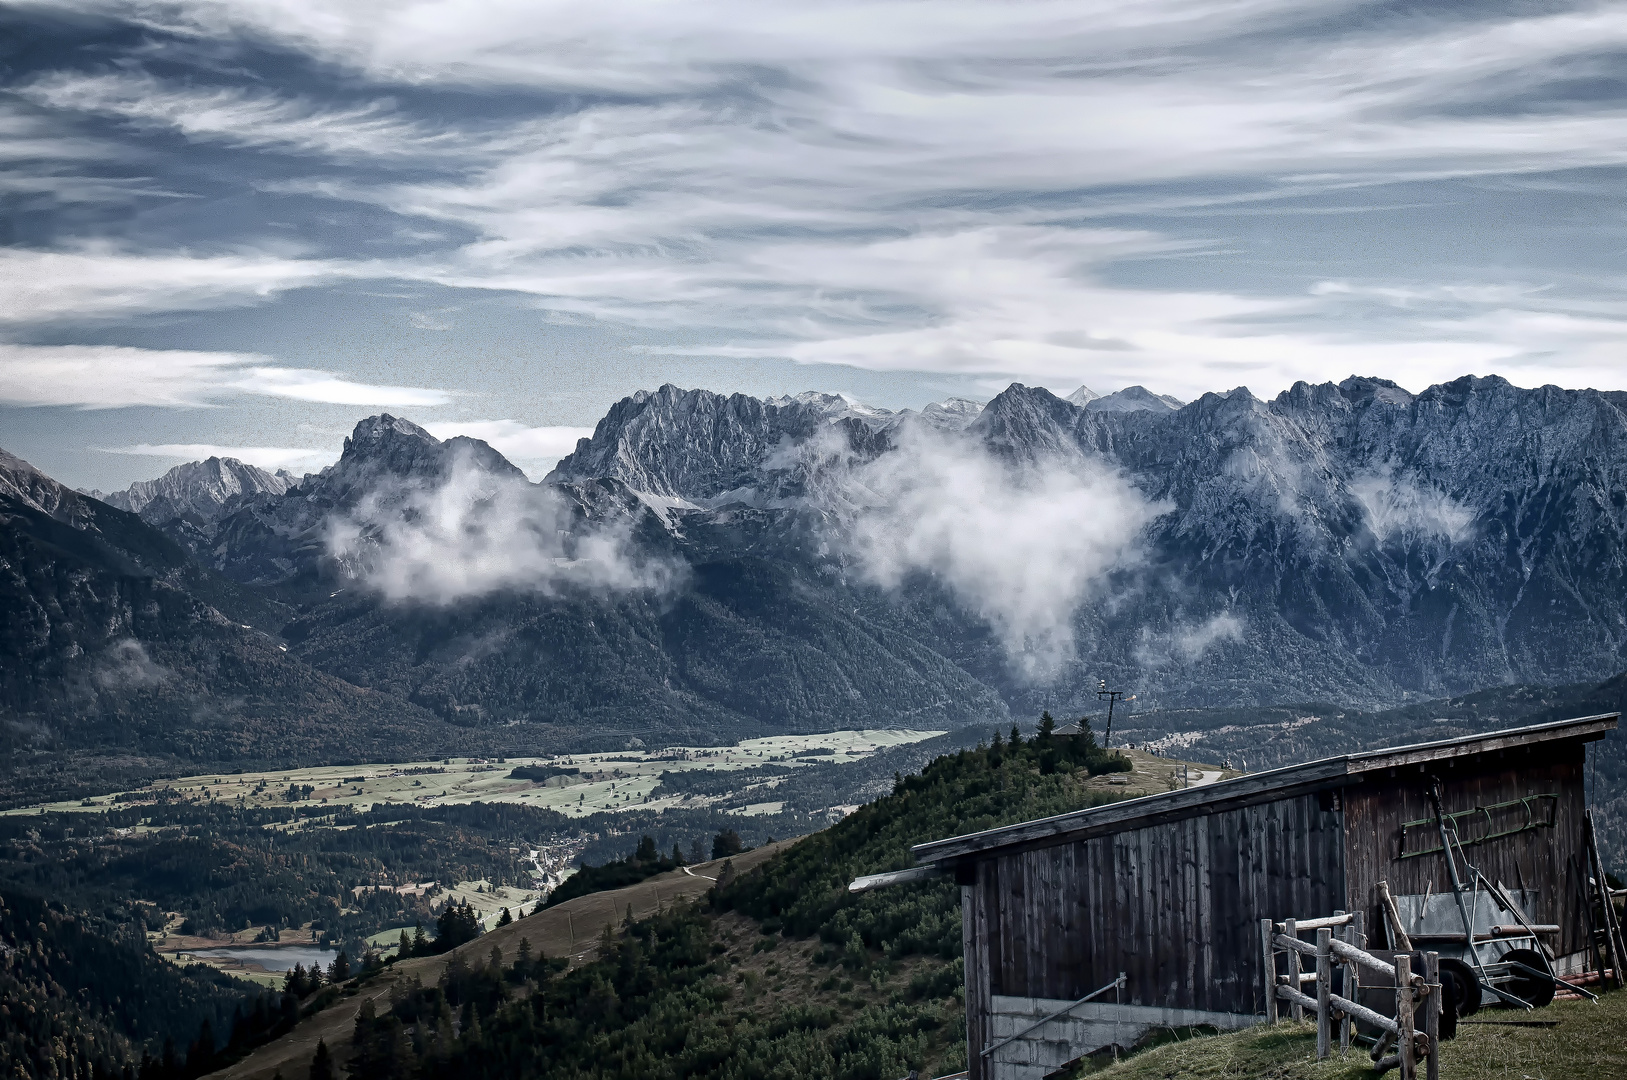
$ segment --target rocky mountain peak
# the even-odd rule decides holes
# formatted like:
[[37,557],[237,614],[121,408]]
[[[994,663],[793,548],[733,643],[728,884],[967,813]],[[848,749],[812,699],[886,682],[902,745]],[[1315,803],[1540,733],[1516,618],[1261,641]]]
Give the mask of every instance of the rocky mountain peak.
[[61,516],[65,503],[71,504],[77,494],[44,474],[28,462],[0,449],[0,497],[14,499],[34,509],[54,517]]
[[343,456],[375,453],[378,448],[407,444],[433,447],[439,442],[424,429],[407,420],[385,413],[363,419],[357,423],[351,436],[345,440]]
[[757,483],[763,463],[781,448],[805,440],[830,421],[824,403],[787,398],[768,402],[742,394],[725,395],[703,390],[685,391],[669,384],[652,394],[636,394],[613,405],[591,437],[557,465],[544,482],[558,483],[604,478],[619,480],[635,491],[664,498],[702,503]]
[[1075,433],[1085,413],[1079,406],[1058,397],[1045,388],[1013,383],[988,403],[967,430],[983,440],[985,444],[999,452],[1026,459],[1042,456],[1077,456],[1080,443]]
[[857,418],[873,427],[885,426],[898,415],[890,410],[869,406],[844,393],[827,393],[816,391],[806,391],[795,395],[765,398],[765,403],[779,408],[802,406],[816,411],[827,419]]
[[1086,385],[1082,385],[1066,397],[1066,401],[1082,407],[1102,397]]
[[1113,412],[1142,412],[1165,413],[1172,412],[1184,406],[1184,402],[1169,395],[1157,394],[1140,385],[1135,385],[1105,396],[1092,395],[1084,401],[1074,401],[1080,392],[1076,391],[1068,400],[1083,406],[1092,413]]
[[1414,399],[1413,395],[1392,381],[1386,379],[1352,376],[1338,384],[1338,389],[1354,405],[1359,407],[1374,403],[1402,406],[1410,405]]
[[124,491],[97,497],[117,508],[136,513],[151,523],[159,524],[179,517],[198,523],[212,522],[244,501],[262,494],[281,495],[291,486],[289,479],[233,458],[213,456],[202,461],[179,465],[154,480],[136,482]]
[[484,441],[460,435],[443,442],[412,422],[385,413],[361,420],[345,443],[340,461],[319,474],[323,486],[348,491],[360,485],[374,483],[382,473],[405,479],[430,480],[443,478],[458,461],[466,461],[482,471],[524,480],[524,473]]
[[941,402],[932,403],[923,408],[918,417],[921,421],[934,428],[941,430],[960,430],[966,428],[981,414],[985,407],[983,403],[970,399],[958,397],[950,397]]

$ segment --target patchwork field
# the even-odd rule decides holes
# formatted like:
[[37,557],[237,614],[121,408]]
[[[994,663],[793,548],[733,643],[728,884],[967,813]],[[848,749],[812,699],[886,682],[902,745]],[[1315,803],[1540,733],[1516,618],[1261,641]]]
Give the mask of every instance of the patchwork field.
[[[652,796],[664,771],[732,771],[773,763],[794,767],[859,761],[879,751],[944,734],[938,731],[868,730],[752,739],[727,747],[684,747],[533,758],[456,758],[383,764],[315,767],[288,770],[217,773],[179,777],[144,788],[71,801],[39,804],[3,811],[8,815],[66,812],[96,813],[153,800],[162,792],[186,800],[259,807],[309,801],[364,810],[391,803],[422,806],[479,802],[513,802],[575,816],[628,809],[699,808],[729,800],[729,795]],[[510,774],[518,767],[562,771],[542,779],[517,779]],[[780,804],[766,799],[746,807],[744,813],[774,813]]]

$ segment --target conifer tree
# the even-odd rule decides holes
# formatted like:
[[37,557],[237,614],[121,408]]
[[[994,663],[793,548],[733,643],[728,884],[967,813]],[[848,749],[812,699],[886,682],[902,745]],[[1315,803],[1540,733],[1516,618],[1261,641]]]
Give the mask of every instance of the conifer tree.
[[312,1062],[310,1070],[310,1080],[335,1080],[335,1070],[331,1055],[324,1040],[319,1040]]

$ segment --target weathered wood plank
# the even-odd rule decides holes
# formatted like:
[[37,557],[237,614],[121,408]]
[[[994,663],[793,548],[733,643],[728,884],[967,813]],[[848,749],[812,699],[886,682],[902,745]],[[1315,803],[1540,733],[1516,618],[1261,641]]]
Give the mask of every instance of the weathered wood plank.
[[980,1050],[984,1043],[983,1026],[989,1014],[989,1003],[985,954],[986,936],[980,932],[979,910],[981,905],[978,887],[974,884],[960,886],[961,902],[964,980],[967,1023],[967,1062],[974,1062],[970,1076],[982,1080],[982,1066]]

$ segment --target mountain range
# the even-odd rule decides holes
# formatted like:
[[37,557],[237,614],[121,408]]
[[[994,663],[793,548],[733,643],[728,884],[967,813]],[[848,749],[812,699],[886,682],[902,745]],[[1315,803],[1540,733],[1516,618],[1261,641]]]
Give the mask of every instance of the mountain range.
[[1627,393],[1517,388],[1502,379],[1467,377],[1414,394],[1381,379],[1297,386],[1268,401],[1241,389],[1184,403],[1137,387],[1103,396],[1013,385],[985,405],[960,398],[900,414],[823,393],[767,400],[666,386],[621,400],[540,484],[477,439],[441,439],[388,414],[360,421],[335,465],[297,480],[222,458],[191,464],[112,496],[71,492],[15,458],[0,458],[0,543],[5,544],[1,625],[11,662],[0,673],[7,745],[34,779],[76,754],[106,761],[277,759],[319,756],[688,742],[837,727],[955,727],[1092,708],[1101,679],[1138,695],[1138,710],[1320,701],[1373,709],[1515,683],[1552,685],[1604,680],[1627,666]]

